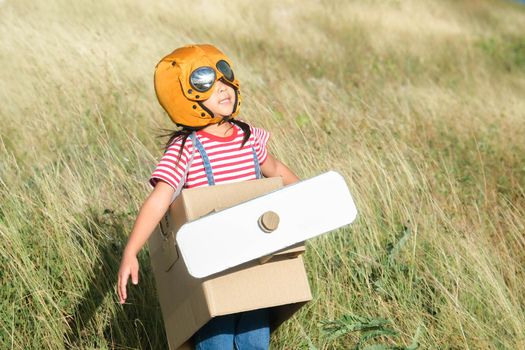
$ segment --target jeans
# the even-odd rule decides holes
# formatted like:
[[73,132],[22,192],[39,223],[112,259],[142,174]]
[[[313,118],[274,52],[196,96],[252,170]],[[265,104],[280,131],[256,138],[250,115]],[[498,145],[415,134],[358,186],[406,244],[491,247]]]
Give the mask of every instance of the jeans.
[[221,316],[216,317],[212,319],[197,332],[194,337],[195,345],[195,350],[268,350],[270,338],[269,319],[269,309],[256,310]]

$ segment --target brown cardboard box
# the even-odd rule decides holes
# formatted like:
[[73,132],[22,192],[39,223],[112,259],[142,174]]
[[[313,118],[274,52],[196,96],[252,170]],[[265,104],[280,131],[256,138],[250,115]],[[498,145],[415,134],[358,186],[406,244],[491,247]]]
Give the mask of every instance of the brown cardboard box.
[[312,298],[301,254],[304,250],[304,245],[300,244],[293,247],[244,264],[207,278],[197,279],[189,274],[176,246],[175,235],[177,231],[185,222],[194,220],[205,215],[243,202],[276,190],[282,187],[282,178],[270,178],[258,180],[184,190],[176,199],[149,240],[150,255],[170,349],[191,349],[190,339],[195,332],[212,318],[216,316],[268,307],[272,307],[271,318],[271,327],[272,331]]

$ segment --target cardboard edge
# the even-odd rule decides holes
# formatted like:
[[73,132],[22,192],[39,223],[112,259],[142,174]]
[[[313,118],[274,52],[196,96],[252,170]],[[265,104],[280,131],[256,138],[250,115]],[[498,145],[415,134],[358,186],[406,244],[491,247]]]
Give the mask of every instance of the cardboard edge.
[[[224,210],[230,209],[245,204],[243,203],[249,202],[256,199],[260,197],[266,196],[270,194],[281,190],[286,187],[291,186],[293,185],[290,185],[284,186],[281,176],[280,178],[279,176],[282,187],[269,191],[265,193],[249,199],[243,201],[231,206],[227,207],[222,207],[224,208],[219,207],[212,210],[207,214],[198,217],[198,218],[191,220],[189,220],[182,225],[181,226],[178,231],[179,231],[186,225],[192,222],[209,216],[218,214]],[[188,216],[193,216],[193,213],[186,208],[186,204],[187,203],[183,202],[185,206],[185,210],[187,210]],[[223,186],[219,184],[214,186]],[[226,185],[231,185],[229,184],[223,184]],[[271,178],[266,178],[269,179]]]

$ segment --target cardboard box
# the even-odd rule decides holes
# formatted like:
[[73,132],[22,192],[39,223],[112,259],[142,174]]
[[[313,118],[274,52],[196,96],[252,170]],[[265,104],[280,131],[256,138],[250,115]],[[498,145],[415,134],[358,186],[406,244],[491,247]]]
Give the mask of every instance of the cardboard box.
[[304,250],[304,245],[300,244],[208,277],[200,279],[194,278],[189,274],[177,248],[175,237],[177,231],[184,223],[276,190],[282,187],[282,181],[279,177],[184,190],[174,202],[149,240],[150,255],[170,349],[192,349],[189,341],[194,333],[211,319],[216,316],[263,308],[271,306],[271,330],[273,331],[308,301],[312,298],[301,254]]

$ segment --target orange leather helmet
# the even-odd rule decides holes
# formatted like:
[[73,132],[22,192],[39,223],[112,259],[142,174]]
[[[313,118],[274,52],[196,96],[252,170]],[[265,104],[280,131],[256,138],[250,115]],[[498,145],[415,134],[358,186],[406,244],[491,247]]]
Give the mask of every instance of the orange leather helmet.
[[216,117],[201,103],[209,98],[213,91],[212,87],[216,81],[220,80],[234,89],[236,97],[232,114],[230,118],[234,117],[238,114],[241,101],[238,82],[233,73],[231,61],[217,48],[208,44],[200,44],[198,45],[188,45],[177,49],[165,57],[156,65],[154,77],[155,92],[160,103],[174,123],[181,126],[198,127],[216,123],[222,120],[221,116]]

